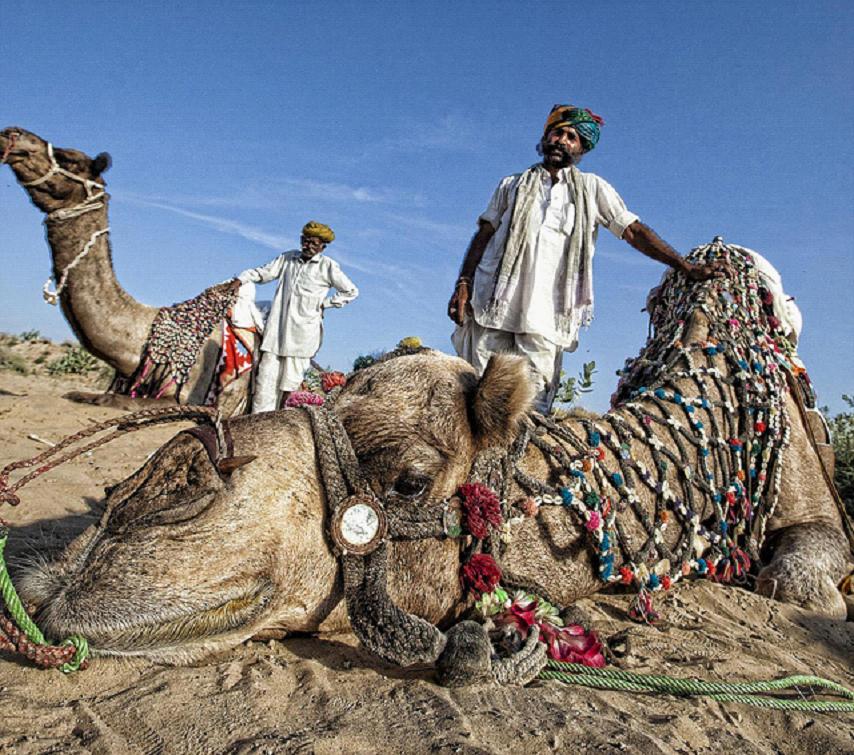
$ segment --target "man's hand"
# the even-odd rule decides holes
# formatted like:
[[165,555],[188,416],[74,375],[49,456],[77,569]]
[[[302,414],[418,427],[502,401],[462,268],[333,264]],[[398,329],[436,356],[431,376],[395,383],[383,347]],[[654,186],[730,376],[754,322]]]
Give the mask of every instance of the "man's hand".
[[701,264],[697,264],[685,263],[682,271],[690,281],[701,281],[716,277],[722,277],[726,276],[731,272],[729,267],[724,261],[716,261],[711,263]]
[[470,298],[469,282],[461,278],[457,283],[455,290],[448,304],[448,315],[450,319],[458,325],[462,325],[469,302]]
[[695,265],[686,261],[668,244],[664,241],[650,228],[639,221],[635,221],[625,229],[623,237],[629,244],[647,256],[682,272],[689,280],[700,281],[715,277],[727,276],[731,271],[723,261],[717,261],[707,264]]

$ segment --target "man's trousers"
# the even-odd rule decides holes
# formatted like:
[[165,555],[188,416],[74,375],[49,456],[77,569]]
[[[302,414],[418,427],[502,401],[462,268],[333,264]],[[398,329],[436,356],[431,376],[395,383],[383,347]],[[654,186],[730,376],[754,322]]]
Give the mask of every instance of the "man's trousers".
[[452,336],[452,342],[459,356],[469,362],[481,376],[491,356],[497,353],[508,353],[526,356],[537,391],[535,398],[534,408],[542,413],[547,414],[550,410],[560,383],[560,375],[563,351],[561,347],[539,335],[530,333],[516,333],[484,327],[480,325],[469,315],[462,326],[458,326]]
[[274,353],[263,351],[256,373],[252,405],[252,413],[276,410],[278,406],[282,392],[289,392],[298,389],[311,362],[311,357],[280,356]]

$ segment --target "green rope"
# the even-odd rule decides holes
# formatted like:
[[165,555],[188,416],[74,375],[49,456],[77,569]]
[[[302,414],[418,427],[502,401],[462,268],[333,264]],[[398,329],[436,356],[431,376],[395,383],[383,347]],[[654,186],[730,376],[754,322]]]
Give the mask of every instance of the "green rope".
[[42,633],[27,613],[15,589],[10,576],[6,567],[5,559],[3,555],[8,537],[8,530],[4,527],[0,532],[0,591],[5,605],[15,623],[25,634],[30,641],[43,645],[47,643]]
[[[684,679],[661,675],[650,675],[612,669],[593,668],[578,664],[549,660],[546,668],[540,674],[540,678],[557,680],[566,683],[606,690],[652,692],[682,696],[699,695],[723,702],[738,702],[771,709],[822,712],[854,712],[854,692],[838,683],[815,676],[803,675],[790,676],[782,679],[753,682],[714,682],[691,679]],[[795,690],[800,687],[818,688],[836,693],[849,699],[844,701],[800,700],[761,696],[755,693]]]
[[[9,533],[8,528],[0,525],[0,595],[13,621],[31,642],[42,645],[48,644],[43,634],[32,620],[23,605],[15,589],[5,563],[4,553]],[[75,654],[72,660],[59,667],[63,673],[70,673],[78,670],[89,654],[88,641],[83,637],[76,634],[64,640],[61,644],[75,646]]]

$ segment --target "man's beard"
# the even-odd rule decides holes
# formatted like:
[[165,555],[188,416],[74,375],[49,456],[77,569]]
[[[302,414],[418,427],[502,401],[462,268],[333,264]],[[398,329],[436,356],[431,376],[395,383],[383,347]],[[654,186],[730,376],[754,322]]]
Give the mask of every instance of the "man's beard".
[[577,165],[580,161],[582,155],[573,155],[567,148],[560,144],[553,144],[551,145],[544,145],[541,149],[543,156],[543,162],[546,167],[561,168],[565,168],[573,165]]

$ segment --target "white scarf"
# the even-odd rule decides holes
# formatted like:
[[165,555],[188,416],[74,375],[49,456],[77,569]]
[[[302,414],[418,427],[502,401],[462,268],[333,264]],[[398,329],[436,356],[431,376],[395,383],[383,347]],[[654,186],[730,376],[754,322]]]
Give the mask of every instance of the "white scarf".
[[[580,172],[575,165],[569,168],[569,182],[573,197],[575,212],[574,226],[567,243],[560,272],[562,283],[559,290],[564,292],[556,314],[556,325],[560,331],[570,332],[575,322],[585,326],[593,320],[592,256],[594,247],[595,205],[587,195]],[[531,223],[540,221],[538,204],[540,197],[543,165],[538,163],[522,173],[517,182],[511,224],[497,270],[491,297],[486,312],[498,315],[508,305],[504,300],[509,282],[517,275],[518,262],[528,249],[533,234],[529,233]]]

